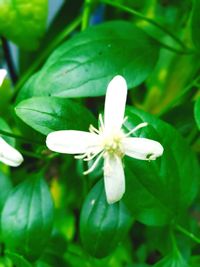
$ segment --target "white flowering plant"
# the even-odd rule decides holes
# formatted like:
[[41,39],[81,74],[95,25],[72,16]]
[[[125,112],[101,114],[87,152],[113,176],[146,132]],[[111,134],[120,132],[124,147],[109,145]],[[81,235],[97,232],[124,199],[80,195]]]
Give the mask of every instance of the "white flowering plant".
[[148,267],[198,267],[200,262],[200,236],[199,232],[200,186],[199,156],[200,102],[199,97],[200,75],[199,57],[200,41],[199,27],[200,23],[200,4],[199,0],[167,1],[92,0],[60,1],[35,0],[11,1],[1,0],[0,5],[0,195],[0,266],[9,267]]

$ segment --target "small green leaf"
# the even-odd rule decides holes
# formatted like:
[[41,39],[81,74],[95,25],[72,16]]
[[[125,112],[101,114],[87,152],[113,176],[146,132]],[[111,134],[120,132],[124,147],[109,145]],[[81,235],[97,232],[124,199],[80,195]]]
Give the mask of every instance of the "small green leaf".
[[94,118],[87,108],[77,103],[70,100],[53,97],[35,97],[21,102],[16,106],[15,110],[17,115],[27,124],[31,127],[43,134],[46,135],[51,132],[58,130],[65,130],[69,129],[73,130],[88,130],[90,124],[94,122]]
[[129,131],[141,122],[147,122],[148,126],[135,133],[138,136],[155,140],[160,142],[164,148],[164,152],[162,156],[154,161],[143,161],[135,159],[129,157],[125,157],[126,189],[124,200],[128,207],[132,212],[134,217],[143,223],[149,225],[161,225],[170,223],[175,220],[177,220],[182,212],[184,212],[194,199],[199,189],[199,167],[196,158],[184,139],[180,136],[178,132],[169,125],[151,115],[133,108],[128,108],[126,114],[128,119],[125,123],[128,132]]
[[176,253],[172,253],[168,255],[160,261],[153,266],[155,267],[190,267],[182,256],[179,252],[178,250]]
[[10,190],[11,190],[12,186],[10,179],[4,174],[0,171],[0,190],[1,188],[0,195],[0,213],[2,209],[4,204],[5,204],[5,201],[8,195]]
[[3,241],[5,242],[7,250],[13,253],[16,253],[24,257],[29,260],[36,260],[43,252],[50,237],[53,221],[53,205],[48,186],[42,178],[40,174],[36,175],[30,175],[26,180],[11,191],[3,208],[1,222]]
[[193,8],[191,22],[191,26],[192,36],[193,42],[197,49],[199,50],[200,48],[200,30],[199,32],[200,24],[200,1],[198,0],[193,0]]
[[[12,133],[12,132],[9,126],[6,122],[7,121],[4,121],[1,117],[0,119],[0,130],[10,133]],[[0,133],[0,137],[1,135],[9,144],[14,146],[15,145],[15,141],[14,139]]]
[[88,195],[83,205],[82,212],[81,210],[80,229],[81,239],[84,247],[91,255],[95,257],[100,258],[104,257],[110,254],[117,246],[121,242],[128,230],[130,226],[132,221],[133,221],[128,211],[122,202],[114,203],[116,204],[109,205],[106,200],[104,186],[102,181],[99,181],[93,188]]
[[16,267],[32,267],[32,264],[27,261],[24,257],[16,253],[11,252],[7,251],[6,252],[6,256],[8,256],[12,261]]
[[194,114],[197,125],[199,130],[200,130],[200,97],[195,103]]
[[131,23],[120,21],[114,21],[101,24],[102,25],[91,27],[87,30],[77,35],[54,51],[40,72],[31,77],[22,89],[18,97],[18,101],[35,96],[47,96],[72,97],[101,96],[105,94],[106,89],[109,82],[115,75],[120,74],[124,76],[128,82],[128,87],[131,88],[142,83],[152,71],[157,61],[159,51],[159,47],[155,41],[140,29]]
[[39,39],[43,34],[45,30],[48,11],[48,0],[39,0],[41,1],[35,0],[30,1],[28,0],[17,0],[19,1],[12,0],[6,1],[8,0],[0,0],[0,35],[2,35],[6,38],[12,41],[18,45],[22,48],[30,50],[37,48],[39,43]]

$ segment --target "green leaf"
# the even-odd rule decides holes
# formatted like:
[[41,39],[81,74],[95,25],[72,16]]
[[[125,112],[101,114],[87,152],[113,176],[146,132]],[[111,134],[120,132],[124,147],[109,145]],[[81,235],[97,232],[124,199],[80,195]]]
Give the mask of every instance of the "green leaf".
[[32,265],[22,256],[16,253],[11,252],[7,251],[6,250],[6,255],[10,258],[16,267],[32,267]]
[[0,171],[0,190],[1,188],[0,197],[0,213],[2,209],[6,199],[9,194],[10,189],[11,191],[12,185],[10,179],[4,174]]
[[194,115],[195,119],[199,130],[200,130],[200,98],[195,102]]
[[128,108],[126,114],[129,117],[124,127],[129,131],[141,122],[148,122],[148,126],[136,132],[136,136],[144,137],[158,141],[163,145],[164,149],[163,155],[155,161],[143,161],[134,159],[129,157],[125,157],[126,189],[124,200],[128,207],[132,212],[134,217],[143,223],[149,225],[161,225],[170,223],[173,221],[178,219],[182,212],[184,212],[194,199],[197,194],[199,186],[199,167],[196,158],[184,139],[179,134],[176,130],[166,123],[144,112],[132,108]]
[[77,35],[54,51],[40,72],[30,78],[22,89],[18,97],[18,101],[35,96],[47,96],[72,97],[101,96],[105,94],[106,89],[109,82],[115,75],[120,74],[127,78],[129,88],[139,85],[144,81],[154,68],[158,56],[159,48],[156,42],[144,32],[131,23],[120,21],[114,21],[101,24],[102,25],[91,27],[85,31]]
[[11,82],[9,78],[5,78],[2,85],[1,86],[0,90],[1,94],[0,101],[0,116],[2,116],[7,117],[9,110],[9,106],[11,98],[13,94],[13,90]]
[[[65,264],[65,259],[64,261],[66,251],[68,250],[68,243],[64,236],[65,235],[60,234],[60,227],[57,227],[55,224],[55,229],[57,229],[53,231],[52,236],[50,242],[48,242],[48,245],[45,251],[39,259],[39,260],[34,263],[34,267],[67,267],[69,266]],[[66,219],[68,218],[68,214],[63,213],[63,218],[65,215]],[[57,214],[55,214],[55,218],[57,221]]]
[[121,242],[128,230],[130,226],[132,221],[133,221],[128,211],[122,202],[114,203],[116,204],[109,205],[106,200],[104,186],[103,181],[99,181],[92,189],[88,195],[83,205],[82,212],[81,210],[80,229],[81,239],[84,247],[91,255],[95,257],[100,258],[104,257],[110,254],[117,246]]
[[30,1],[28,0],[17,0],[19,1],[11,0],[0,0],[0,35],[2,35],[6,38],[12,41],[18,45],[22,48],[30,50],[36,49],[39,43],[39,39],[43,34],[45,32],[47,16],[48,12],[48,0],[39,0],[41,1],[35,0]]
[[140,263],[142,264],[137,264],[129,265],[126,267],[149,267],[151,266],[144,263]]
[[40,261],[39,261],[35,263],[34,266],[35,267],[50,267],[52,266],[44,262]]
[[[0,130],[10,133],[12,133],[12,132],[9,126],[6,122],[7,121],[4,121],[1,117],[0,119]],[[12,138],[7,136],[0,133],[0,137],[1,135],[9,144],[14,146],[15,144],[15,140]]]
[[1,257],[0,260],[0,267],[12,267],[12,261],[7,257]]
[[155,263],[154,267],[190,267],[182,256],[179,252],[178,250],[176,253],[172,253],[168,255],[156,264]]
[[199,32],[200,24],[200,15],[199,17],[200,11],[200,1],[198,0],[193,0],[193,8],[191,20],[191,24],[192,38],[194,44],[199,51],[200,47],[200,30]]
[[21,102],[16,106],[15,110],[17,115],[21,119],[27,124],[36,130],[45,135],[53,131],[60,130],[74,129],[75,130],[88,130],[90,124],[94,122],[94,118],[87,108],[71,100],[58,98],[54,97],[35,97]]
[[38,175],[30,175],[26,180],[11,191],[8,197],[2,212],[1,224],[3,239],[6,245],[6,247],[10,252],[19,254],[29,260],[36,260],[43,252],[50,237],[53,223],[53,205],[49,190],[47,185],[39,173]]
[[200,256],[196,255],[194,256],[192,256],[190,262],[190,267],[199,267],[200,265]]

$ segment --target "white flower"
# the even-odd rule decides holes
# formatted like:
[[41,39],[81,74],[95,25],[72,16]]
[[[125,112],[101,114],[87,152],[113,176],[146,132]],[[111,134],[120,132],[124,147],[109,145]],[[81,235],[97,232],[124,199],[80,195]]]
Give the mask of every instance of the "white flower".
[[[0,162],[2,162],[7,165],[14,167],[16,167],[20,165],[23,161],[23,158],[21,154],[14,148],[10,145],[1,137],[0,138]],[[4,69],[0,69],[0,86],[2,85],[6,75],[7,75],[7,71]]]
[[0,69],[0,87],[2,85],[6,75],[7,75],[7,71],[4,69]]
[[7,165],[14,167],[16,167],[20,165],[23,161],[23,158],[21,154],[14,148],[10,145],[1,137],[0,138],[0,162],[2,162]]
[[99,119],[100,125],[98,130],[91,125],[88,132],[69,130],[58,131],[50,133],[47,137],[46,142],[48,148],[53,151],[62,153],[75,154],[80,154],[75,158],[83,159],[89,161],[96,158],[92,166],[83,174],[87,174],[93,171],[102,157],[104,160],[104,180],[107,202],[111,204],[121,199],[125,191],[125,180],[122,159],[124,155],[125,155],[142,160],[154,160],[163,154],[163,148],[161,144],[153,140],[144,138],[130,137],[131,134],[141,128],[147,126],[146,122],[140,124],[128,133],[125,133],[122,129],[122,125],[127,118],[124,118],[125,106],[127,95],[127,87],[125,79],[121,76],[115,76],[111,81],[108,86],[106,94],[104,113],[104,122],[100,113]]

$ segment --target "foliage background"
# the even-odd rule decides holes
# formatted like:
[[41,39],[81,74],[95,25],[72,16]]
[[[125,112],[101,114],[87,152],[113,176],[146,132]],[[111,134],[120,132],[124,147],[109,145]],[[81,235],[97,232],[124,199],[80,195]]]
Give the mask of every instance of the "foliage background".
[[[199,59],[200,39],[200,0],[190,0],[106,0],[64,1],[48,28],[47,26],[48,0],[25,1],[3,0],[0,3],[0,33],[1,37],[0,66],[9,69],[9,75],[0,89],[0,134],[23,154],[25,161],[20,167],[16,169],[0,164],[0,205],[1,219],[0,242],[0,266],[10,267],[14,266],[21,267],[78,266],[139,267],[158,266],[167,267],[197,267],[200,263],[199,210],[199,154],[200,150],[199,135],[200,124],[199,75],[200,63]],[[143,162],[128,158],[124,159],[126,175],[126,192],[124,198],[116,204],[108,205],[105,198],[101,165],[89,177],[82,174],[87,167],[82,161],[76,161],[70,156],[50,152],[45,145],[46,134],[56,130],[71,129],[87,130],[90,123],[94,125],[99,112],[103,109],[104,97],[108,82],[118,73],[126,78],[129,87],[126,129],[130,130],[139,123],[145,121],[149,123],[148,127],[137,132],[137,136],[146,137],[159,141],[164,147],[165,151],[162,157],[153,162]],[[10,48],[10,41],[15,42],[19,56],[15,67]],[[59,4],[54,0],[53,5]]]

